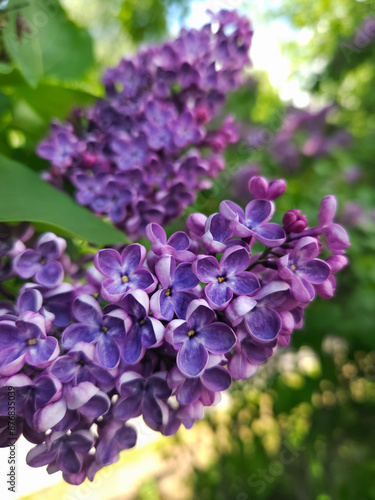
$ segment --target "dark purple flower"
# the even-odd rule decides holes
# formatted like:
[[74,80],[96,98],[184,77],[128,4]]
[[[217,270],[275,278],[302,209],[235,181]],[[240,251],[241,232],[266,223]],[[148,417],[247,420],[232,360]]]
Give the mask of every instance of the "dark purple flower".
[[100,366],[96,361],[96,349],[94,345],[83,342],[77,342],[68,353],[56,359],[51,368],[51,373],[65,384],[71,382],[76,385],[86,381],[91,382],[101,387],[113,387],[115,378],[113,374],[117,374],[116,370],[107,370]]
[[227,369],[221,366],[216,365],[211,367],[206,368],[200,376],[196,377],[187,377],[180,372],[176,366],[169,372],[168,379],[168,383],[171,388],[176,389],[176,393],[177,401],[182,405],[189,405],[196,402],[198,399],[203,397],[205,399],[209,396],[211,404],[213,402],[216,394],[224,390],[228,389],[231,384],[231,376]]
[[156,287],[157,282],[155,277],[146,269],[142,267],[146,257],[146,249],[138,243],[127,246],[120,255],[115,249],[107,249],[99,250],[94,259],[95,266],[103,275],[107,277],[102,283],[102,294],[104,299],[113,302],[119,301],[123,295],[131,290],[138,289],[144,290],[148,293],[152,292]]
[[291,291],[296,300],[303,302],[308,302],[314,298],[315,294],[312,284],[321,284],[328,278],[331,272],[329,265],[324,261],[315,258],[319,253],[319,247],[316,239],[309,237],[305,237],[300,239],[292,251],[279,259],[278,264],[278,272],[280,277],[290,283]]
[[202,139],[204,134],[202,130],[198,124],[197,124],[191,111],[184,111],[178,119],[171,124],[171,128],[173,132],[173,137],[175,145],[179,148],[183,148],[192,143],[198,143]]
[[176,266],[176,262],[174,257],[169,255],[164,255],[157,263],[155,267],[155,272],[162,288],[154,293],[151,299],[150,306],[154,317],[158,319],[171,321],[176,313],[178,318],[185,318],[187,308],[189,304],[196,296],[192,293],[186,292],[196,287],[199,283],[199,281],[192,271],[192,267],[190,263],[182,263]]
[[39,156],[48,160],[58,169],[63,172],[72,165],[75,156],[83,152],[85,148],[83,143],[75,136],[72,125],[68,124],[61,125],[56,122],[51,125],[51,137],[42,141],[39,145],[37,149]]
[[283,305],[289,297],[289,285],[283,282],[274,281],[269,283],[261,288],[253,297],[243,296],[239,297],[232,301],[225,312],[226,316],[233,326],[237,326],[244,320],[247,329],[253,341],[258,344],[272,344],[275,340],[281,329],[282,324],[281,317],[275,309]]
[[215,309],[221,310],[225,308],[233,297],[233,294],[240,295],[248,295],[256,291],[260,286],[259,281],[253,273],[246,271],[250,261],[250,256],[246,249],[240,246],[236,245],[227,249],[224,253],[219,264],[216,258],[210,256],[199,259],[193,265],[193,271],[201,282],[208,283],[204,290],[207,299],[211,307]]
[[215,213],[208,218],[205,223],[205,229],[204,233],[201,238],[201,242],[208,251],[212,253],[218,253],[223,252],[226,248],[226,243],[233,235],[233,231],[231,227],[231,223],[226,219],[219,213]]
[[230,350],[236,342],[236,338],[232,329],[224,323],[216,322],[216,316],[213,310],[208,306],[207,302],[201,299],[195,299],[189,304],[186,315],[186,321],[180,320],[175,320],[170,323],[169,327],[172,334],[172,340],[174,348],[178,350],[177,359],[177,366],[183,374],[189,377],[195,377],[201,374],[208,364],[209,354],[224,354]]
[[166,372],[159,372],[145,378],[138,373],[129,371],[125,373],[119,378],[117,386],[121,397],[115,405],[114,412],[115,418],[122,421],[126,421],[142,414],[147,425],[154,430],[159,430],[168,421],[169,411],[166,401],[172,392],[166,381]]
[[104,425],[101,425],[98,429],[99,436],[98,441],[96,444],[96,448],[95,459],[102,465],[109,465],[115,463],[119,458],[119,453],[125,449],[129,449],[135,446],[137,438],[137,434],[134,428],[125,424],[121,421],[112,419],[108,422],[104,420]]
[[123,308],[132,320],[132,325],[128,330],[122,346],[122,355],[125,361],[130,364],[136,363],[143,355],[146,349],[160,345],[163,339],[164,331],[164,327],[161,322],[156,319],[149,316],[149,297],[143,290],[134,290],[125,296],[121,303]]
[[23,367],[25,363],[39,368],[43,368],[49,365],[59,355],[59,346],[56,338],[46,335],[45,319],[39,313],[27,312],[20,316],[16,322],[8,321],[0,321],[0,375],[7,376],[15,374]]
[[107,314],[103,315],[100,305],[94,298],[89,295],[82,294],[73,302],[73,315],[79,323],[74,323],[66,328],[62,336],[62,344],[65,349],[70,349],[78,342],[96,343],[96,351],[97,357],[102,366],[109,369],[115,368],[118,364],[120,360],[120,353],[119,344],[125,337],[126,328],[130,328],[130,320],[125,312],[121,309],[114,309]]
[[151,250],[158,256],[165,254],[169,255],[173,255],[178,262],[193,262],[196,257],[189,249],[190,245],[190,240],[186,233],[180,231],[176,232],[167,240],[166,234],[163,228],[159,225],[155,223],[151,223],[146,228],[146,235],[152,244]]
[[16,273],[24,279],[30,278],[34,276],[37,283],[47,287],[54,287],[62,282],[64,273],[61,263],[57,261],[61,256],[65,250],[66,246],[66,241],[58,237],[52,233],[45,233],[37,240],[36,250],[28,249],[15,258],[14,266]]
[[333,222],[337,206],[336,197],[329,195],[324,197],[321,203],[318,218],[319,225],[325,237],[329,250],[335,254],[343,254],[346,248],[350,246],[349,238],[344,228],[341,226]]
[[275,247],[281,245],[285,240],[286,236],[282,227],[275,223],[268,222],[271,218],[274,212],[274,207],[273,203],[267,200],[252,200],[246,207],[245,211],[236,204],[230,201],[224,201],[220,203],[220,212],[225,219],[231,221],[231,226],[235,234],[238,236],[246,238],[251,236],[258,240],[266,246],[271,247]]
[[38,445],[30,450],[26,458],[27,463],[32,467],[38,467],[55,462],[57,469],[67,473],[77,473],[81,470],[83,462],[83,458],[90,450],[94,444],[94,437],[88,430],[78,430],[68,434],[61,432],[52,432],[46,439],[46,443]]

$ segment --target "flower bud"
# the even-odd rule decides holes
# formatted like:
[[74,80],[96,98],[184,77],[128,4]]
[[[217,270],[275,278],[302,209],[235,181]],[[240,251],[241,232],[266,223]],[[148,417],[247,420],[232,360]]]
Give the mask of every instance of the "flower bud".
[[270,182],[268,188],[267,195],[267,199],[270,200],[274,200],[278,198],[285,192],[286,186],[286,181],[283,179],[277,179],[275,180]]
[[284,230],[288,233],[299,233],[305,230],[307,226],[307,220],[306,216],[301,213],[300,210],[295,209],[291,209],[284,214],[282,221]]
[[268,188],[268,184],[267,180],[263,177],[259,176],[254,176],[256,177],[252,177],[249,181],[248,187],[251,194],[257,199],[266,199],[267,195]]

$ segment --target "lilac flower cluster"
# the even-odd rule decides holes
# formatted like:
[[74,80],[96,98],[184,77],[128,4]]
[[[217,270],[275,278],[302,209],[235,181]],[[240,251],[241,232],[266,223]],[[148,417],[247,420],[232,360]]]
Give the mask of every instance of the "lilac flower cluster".
[[74,188],[77,201],[99,215],[108,216],[114,224],[134,240],[143,235],[148,223],[155,222],[164,226],[181,215],[200,190],[210,187],[211,181],[225,165],[220,152],[230,143],[236,142],[238,138],[237,129],[231,117],[226,118],[219,130],[208,126],[224,104],[226,94],[244,84],[243,69],[249,62],[248,53],[253,33],[248,20],[235,12],[224,10],[213,16],[213,21],[199,30],[182,30],[180,36],[172,42],[141,50],[132,59],[123,59],[118,66],[107,70],[103,80],[107,98],[99,100],[92,109],[76,111],[71,122],[63,124],[53,123],[49,138],[42,141],[38,148],[38,154],[51,162],[51,167],[45,178],[55,185],[62,187],[64,179],[70,181]]
[[[248,184],[253,198],[244,209],[230,201],[222,201],[219,212],[207,217],[197,212],[187,217],[188,232],[178,231],[168,239],[160,224],[151,223],[145,228],[152,249],[135,243],[118,250],[111,248],[99,249],[94,258],[95,271],[90,267],[79,272],[64,254],[65,241],[51,233],[43,234],[26,249],[24,227],[15,241],[15,231],[5,231],[3,259],[7,260],[9,273],[2,289],[4,293],[10,277],[23,280],[17,299],[0,303],[0,446],[7,446],[7,387],[14,387],[16,392],[17,438],[21,433],[36,446],[26,456],[31,467],[48,466],[49,473],[61,470],[66,481],[79,485],[86,477],[91,481],[99,469],[116,461],[120,452],[136,445],[136,431],[128,422],[141,415],[150,428],[165,435],[175,434],[181,425],[190,428],[196,420],[203,417],[203,408],[220,402],[220,393],[231,385],[232,379],[247,379],[272,355],[277,346],[287,346],[294,329],[301,328],[305,309],[317,294],[326,298],[332,297],[335,289],[335,274],[346,265],[345,249],[350,245],[344,228],[334,222],[336,203],[334,196],[325,196],[320,207],[317,226],[309,227],[306,217],[294,208],[284,214],[283,226],[271,221],[275,209],[274,202],[286,189],[284,180],[268,181],[261,177],[252,177]],[[325,260],[318,257],[323,253],[328,256]]]
[[351,140],[351,135],[344,130],[329,124],[327,120],[329,113],[333,110],[333,106],[328,106],[316,112],[305,109],[299,109],[291,108],[284,117],[280,128],[272,138],[269,138],[269,134],[265,131],[254,129],[248,138],[248,143],[251,148],[258,149],[265,146],[269,147],[269,151],[276,161],[280,165],[287,170],[292,171],[300,168],[304,158],[317,158],[327,156],[333,150],[338,147],[349,147]]

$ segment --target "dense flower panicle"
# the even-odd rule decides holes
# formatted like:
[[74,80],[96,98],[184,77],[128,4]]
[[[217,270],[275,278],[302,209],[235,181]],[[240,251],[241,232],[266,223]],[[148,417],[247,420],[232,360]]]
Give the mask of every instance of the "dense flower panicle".
[[289,108],[283,117],[280,127],[276,132],[271,134],[267,128],[252,127],[247,135],[246,142],[250,149],[256,151],[262,151],[267,150],[272,160],[279,166],[290,172],[298,170],[308,158],[324,158],[337,148],[345,148],[350,146],[352,137],[347,131],[329,122],[328,116],[336,108],[331,105],[316,111],[305,109]]
[[225,165],[220,153],[228,144],[238,141],[237,129],[231,117],[227,117],[219,130],[207,126],[217,115],[225,101],[225,96],[244,83],[243,69],[250,61],[248,54],[253,34],[248,20],[234,12],[222,11],[216,15],[212,14],[212,23],[204,26],[200,31],[183,29],[176,40],[161,45],[142,49],[131,59],[123,59],[117,67],[108,69],[103,78],[106,95],[89,110],[75,110],[70,122],[62,124],[56,122],[52,125],[49,138],[42,141],[38,148],[39,155],[51,162],[51,168],[43,177],[53,184],[62,187],[64,179],[74,186],[76,200],[98,214],[109,217],[116,226],[123,230],[133,239],[144,235],[147,224],[154,222],[164,226],[181,215],[187,206],[194,201],[198,191],[209,188],[212,180]]
[[[249,180],[249,198],[255,197],[244,209],[230,201],[222,201],[219,212],[208,217],[194,213],[187,219],[188,233],[179,230],[168,238],[161,226],[152,221],[145,230],[152,247],[149,251],[137,243],[126,246],[121,252],[110,248],[99,250],[94,259],[95,271],[89,259],[83,259],[81,265],[72,264],[65,250],[65,241],[49,232],[25,242],[33,235],[28,227],[2,227],[1,257],[7,264],[6,279],[13,277],[22,282],[17,300],[0,302],[0,445],[5,446],[8,387],[13,387],[16,394],[16,438],[21,434],[37,446],[28,453],[27,462],[34,467],[48,465],[48,472],[62,471],[65,481],[79,485],[86,477],[92,480],[99,469],[118,460],[120,452],[136,445],[136,431],[129,424],[133,418],[141,416],[149,427],[166,435],[174,434],[182,424],[189,429],[195,420],[203,417],[203,408],[220,402],[220,392],[230,387],[232,379],[250,378],[278,347],[288,345],[293,331],[302,327],[304,310],[317,294],[325,298],[333,297],[336,285],[335,276],[348,262],[344,254],[349,242],[345,229],[334,222],[336,199],[326,195],[320,206],[317,226],[309,227],[306,217],[296,209],[288,210],[283,218],[284,229],[271,221],[275,208],[274,201],[286,189],[283,179],[270,182],[258,176]],[[6,293],[8,280],[3,282],[1,291]],[[196,74],[187,72],[185,78],[196,78]],[[264,252],[253,251],[262,243]]]

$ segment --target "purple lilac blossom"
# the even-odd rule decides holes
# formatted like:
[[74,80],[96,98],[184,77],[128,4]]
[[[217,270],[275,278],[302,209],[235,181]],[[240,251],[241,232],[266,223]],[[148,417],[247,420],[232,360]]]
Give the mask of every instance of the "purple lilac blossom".
[[253,34],[249,21],[235,12],[222,11],[217,14],[211,13],[212,21],[200,30],[182,30],[178,38],[160,45],[141,49],[134,57],[121,60],[117,67],[107,69],[103,79],[106,95],[88,110],[75,110],[71,122],[63,123],[53,122],[50,135],[39,144],[38,155],[50,162],[50,169],[42,176],[52,184],[61,188],[66,180],[74,187],[76,200],[100,216],[108,216],[114,224],[134,240],[143,235],[148,224],[154,222],[164,226],[181,215],[189,204],[195,201],[198,191],[211,187],[211,181],[225,165],[221,152],[227,145],[238,140],[237,127],[231,117],[226,117],[220,127],[215,129],[209,124],[220,112],[228,94],[246,83],[244,67],[250,63],[249,52]]
[[304,158],[309,157],[325,157],[338,147],[347,147],[350,145],[352,136],[344,130],[330,125],[327,118],[329,114],[334,108],[332,105],[315,112],[307,109],[301,109],[291,108],[285,116],[280,128],[270,142],[270,149],[275,161],[285,169],[289,171],[294,171],[301,167]]
[[[2,229],[7,239],[1,251],[19,285],[18,295],[14,300],[0,301],[0,446],[7,446],[6,429],[8,386],[15,387],[15,439],[22,435],[36,446],[26,456],[31,467],[47,466],[48,473],[62,471],[64,480],[77,486],[87,478],[92,482],[100,469],[115,462],[121,451],[131,449],[136,443],[136,433],[129,423],[140,415],[150,428],[166,436],[175,434],[181,425],[189,428],[204,415],[204,407],[217,404],[232,380],[248,379],[277,349],[289,344],[295,330],[303,327],[304,310],[315,297],[332,298],[336,287],[336,274],[348,264],[344,253],[350,242],[344,228],[335,222],[336,199],[329,195],[321,201],[317,227],[309,227],[307,219],[296,209],[288,210],[283,219],[284,230],[272,221],[274,201],[286,187],[283,180],[269,181],[258,176],[249,182],[249,198],[256,197],[244,209],[230,201],[221,202],[220,212],[211,215],[191,214],[187,221],[189,235],[180,230],[169,237],[161,226],[152,221],[145,229],[152,249],[137,243],[124,247],[100,249],[95,255],[72,262],[65,250],[65,241],[48,232],[40,236],[33,250],[21,231]],[[41,283],[37,268],[29,269],[29,249],[47,262],[62,263],[62,274],[56,282]],[[182,85],[198,76],[186,66]],[[124,93],[133,94],[132,82],[124,79]],[[7,290],[6,276],[0,292]],[[150,106],[149,114],[161,111]],[[264,244],[263,251],[253,250]]]

